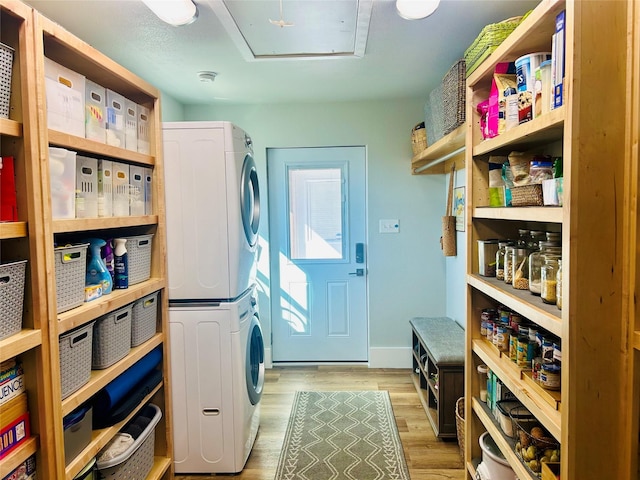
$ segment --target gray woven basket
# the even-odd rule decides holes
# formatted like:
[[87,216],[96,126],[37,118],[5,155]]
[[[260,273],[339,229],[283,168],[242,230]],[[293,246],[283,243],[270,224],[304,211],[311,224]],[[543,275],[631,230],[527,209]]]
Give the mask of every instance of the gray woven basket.
[[70,246],[60,247],[54,250],[55,260],[56,286],[57,308],[57,313],[61,313],[76,307],[84,303],[84,295],[86,264],[86,258],[88,243]]
[[135,347],[145,342],[155,335],[156,329],[158,306],[158,292],[155,292],[134,302],[132,313],[131,336],[131,347]]
[[91,365],[93,369],[104,369],[114,364],[126,356],[130,351],[132,304],[112,312],[97,319],[94,326],[92,356]]
[[427,136],[427,144],[432,145],[444,136],[444,120],[443,97],[443,86],[441,82],[439,85],[430,92],[429,97],[425,105],[425,125]]
[[26,260],[9,263],[0,265],[0,340],[4,339],[17,333],[22,329],[22,319],[24,299],[24,288],[25,282]]
[[89,381],[91,374],[91,358],[93,325],[93,321],[81,327],[66,333],[59,337],[59,350],[62,400],[77,390]]
[[152,419],[144,430],[127,451],[110,460],[102,462],[98,462],[97,466],[99,479],[117,480],[145,480],[153,467],[155,440],[155,427],[159,421],[162,415],[160,408],[153,404],[150,404],[142,410],[141,415]]
[[466,64],[463,58],[453,65],[445,75],[442,82],[443,86],[442,100],[443,102],[443,131],[444,135],[449,133],[465,122],[466,114],[465,110],[466,88]]
[[12,48],[0,42],[0,118],[9,118],[10,108],[11,83],[12,75],[12,68],[14,52]]
[[128,282],[129,286],[148,280],[150,278],[151,252],[153,234],[125,237],[127,240],[126,245],[128,261]]

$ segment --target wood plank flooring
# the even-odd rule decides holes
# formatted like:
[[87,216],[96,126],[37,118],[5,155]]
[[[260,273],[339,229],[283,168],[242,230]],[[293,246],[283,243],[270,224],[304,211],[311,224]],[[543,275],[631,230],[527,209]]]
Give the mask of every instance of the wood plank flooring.
[[266,371],[265,384],[261,405],[261,426],[252,452],[243,471],[234,475],[176,475],[176,480],[202,480],[210,478],[233,478],[237,480],[273,480],[295,392],[307,390],[328,391],[369,390],[385,390],[389,392],[409,471],[412,480],[464,480],[465,476],[457,442],[436,439],[416,392],[410,376],[410,369],[372,369],[356,366],[316,366],[310,367],[277,367]]

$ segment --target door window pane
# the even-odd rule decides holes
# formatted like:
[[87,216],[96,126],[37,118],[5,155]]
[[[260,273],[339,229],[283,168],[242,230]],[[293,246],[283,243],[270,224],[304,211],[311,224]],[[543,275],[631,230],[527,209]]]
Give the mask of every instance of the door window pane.
[[342,168],[301,168],[293,167],[288,169],[289,228],[290,250],[290,259],[343,259],[343,254],[343,183]]

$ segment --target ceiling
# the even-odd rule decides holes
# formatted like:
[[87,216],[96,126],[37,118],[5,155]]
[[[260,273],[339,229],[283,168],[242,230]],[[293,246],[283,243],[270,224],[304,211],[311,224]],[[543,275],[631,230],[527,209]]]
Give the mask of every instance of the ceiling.
[[[397,15],[394,0],[282,0],[283,20],[294,22],[294,26],[281,28],[268,21],[280,19],[279,0],[195,0],[200,16],[190,25],[175,27],[163,23],[139,0],[26,0],[29,4],[83,40],[185,105],[196,104],[256,104],[351,101],[378,99],[425,97],[439,83],[446,72],[462,56],[484,25],[522,14],[536,5],[538,0],[442,0],[436,12],[423,20],[406,20]],[[197,73],[202,71],[218,72],[214,83],[200,81]],[[253,58],[274,53],[295,54],[284,58]],[[302,57],[294,55],[301,52],[315,54]],[[324,51],[331,52],[329,56],[318,55]]]

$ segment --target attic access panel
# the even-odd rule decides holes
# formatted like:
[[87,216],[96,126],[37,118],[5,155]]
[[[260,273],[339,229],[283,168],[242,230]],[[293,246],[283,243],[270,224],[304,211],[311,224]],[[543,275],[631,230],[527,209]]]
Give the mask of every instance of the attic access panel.
[[[293,58],[321,58],[341,56],[346,57],[363,57],[365,52],[373,0],[282,0],[282,19],[280,15],[280,0],[209,0],[212,8],[245,58],[249,60]],[[273,24],[269,21],[283,20],[294,25],[282,27]]]

